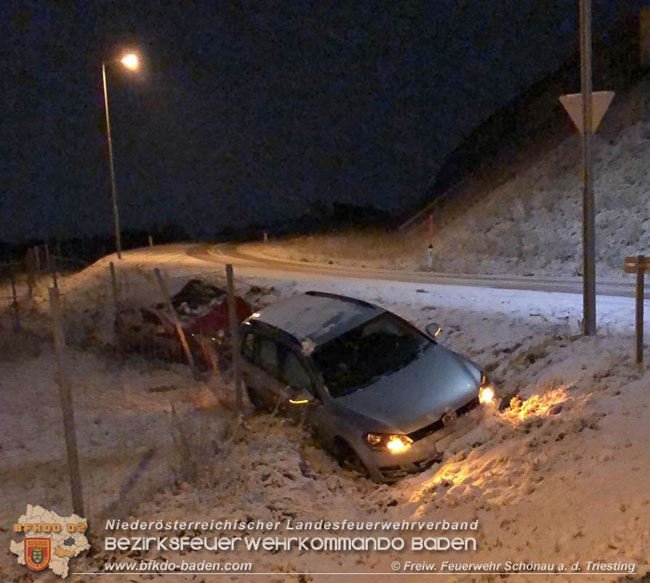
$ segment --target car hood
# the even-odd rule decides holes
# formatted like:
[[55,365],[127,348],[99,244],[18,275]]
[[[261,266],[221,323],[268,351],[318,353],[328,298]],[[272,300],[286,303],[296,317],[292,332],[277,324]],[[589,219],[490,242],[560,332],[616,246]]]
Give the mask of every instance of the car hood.
[[335,399],[336,404],[377,422],[385,427],[377,430],[390,430],[402,433],[409,433],[436,421],[449,409],[455,410],[477,396],[478,388],[480,384],[480,372],[468,361],[457,354],[437,344],[427,350],[417,359],[395,373],[381,377],[372,383],[349,394]]

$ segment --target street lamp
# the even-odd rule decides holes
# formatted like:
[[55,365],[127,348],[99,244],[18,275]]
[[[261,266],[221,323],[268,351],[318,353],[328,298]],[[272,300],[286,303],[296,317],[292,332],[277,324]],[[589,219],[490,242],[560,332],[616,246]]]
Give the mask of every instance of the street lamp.
[[[102,74],[106,122],[109,165],[113,214],[115,235],[117,258],[121,260],[121,239],[116,191],[113,153],[109,111],[106,72],[106,63],[102,61]],[[108,62],[119,62],[126,68],[132,71],[137,70],[139,63],[138,56],[132,53],[127,53],[120,60]]]

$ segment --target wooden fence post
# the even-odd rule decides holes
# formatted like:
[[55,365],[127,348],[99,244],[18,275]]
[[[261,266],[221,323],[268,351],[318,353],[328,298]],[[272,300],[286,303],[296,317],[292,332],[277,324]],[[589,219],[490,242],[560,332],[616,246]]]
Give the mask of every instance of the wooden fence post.
[[[109,264],[110,275],[111,279],[111,284],[112,294],[114,309],[114,322],[118,322],[117,321],[119,310],[119,290],[116,275],[114,263],[111,261]],[[116,345],[117,349],[121,352],[123,348],[120,335],[115,329],[115,335]]]
[[44,246],[45,248],[45,252],[46,268],[52,279],[53,286],[58,289],[55,258],[51,254],[49,248],[49,244],[46,243]]
[[153,247],[153,239],[151,234],[149,234],[148,237],[148,243],[149,247]]
[[84,508],[81,477],[79,462],[73,406],[70,382],[67,374],[66,349],[63,327],[59,293],[57,288],[49,287],[49,297],[52,321],[52,330],[57,363],[59,392],[63,417],[65,439],[73,509],[78,516],[85,516]]
[[230,337],[233,372],[233,377],[237,410],[241,411],[243,407],[242,380],[240,354],[239,329],[239,323],[236,310],[236,300],[234,290],[234,282],[233,267],[230,263],[226,265],[228,304],[230,331]]
[[195,363],[184,332],[177,314],[174,308],[168,291],[159,269],[155,267],[154,272],[170,316],[174,324],[175,328],[183,349],[188,363],[194,372],[195,369]]
[[204,359],[207,365],[208,363],[214,375],[217,375],[219,372],[219,368],[216,355],[215,350],[212,344],[201,334],[199,337],[199,341]]
[[115,269],[114,263],[111,261],[109,264],[110,276],[111,276],[112,294],[114,306],[115,314],[116,316],[118,312],[119,296],[118,287]]
[[15,321],[14,322],[14,330],[16,331],[20,330],[20,317],[16,286],[14,264],[10,268],[10,274],[12,294]]
[[636,273],[636,295],[635,323],[636,341],[635,350],[636,362],[641,368],[643,367],[644,327],[644,301],[645,297],[644,286],[645,273],[650,270],[650,257],[646,257],[642,255],[626,257],[624,261],[624,273]]
[[643,364],[643,349],[644,327],[644,287],[645,265],[645,259],[643,255],[638,255],[636,265],[636,362],[641,365]]
[[41,246],[37,245],[33,248],[35,260],[35,270],[37,274],[40,273],[41,269],[40,252],[40,247]]
[[25,258],[25,265],[27,277],[28,295],[28,300],[33,298],[35,282],[35,248],[29,248],[26,253]]

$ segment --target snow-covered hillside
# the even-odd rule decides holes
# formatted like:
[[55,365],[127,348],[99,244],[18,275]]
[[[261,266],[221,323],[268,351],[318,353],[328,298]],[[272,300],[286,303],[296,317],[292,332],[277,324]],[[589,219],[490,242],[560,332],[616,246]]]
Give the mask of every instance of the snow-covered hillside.
[[[72,572],[106,572],[106,563],[169,559],[249,561],[268,581],[333,581],[313,573],[387,573],[381,581],[402,581],[404,571],[391,572],[394,561],[506,561],[558,563],[617,562],[634,572],[627,581],[640,581],[650,566],[650,476],[649,373],[639,371],[632,362],[633,299],[602,298],[599,327],[607,336],[579,337],[580,295],[520,291],[442,286],[283,274],[271,280],[243,267],[236,273],[238,291],[262,305],[307,289],[340,292],[380,303],[422,327],[434,319],[443,325],[441,343],[472,358],[488,370],[503,394],[518,389],[520,396],[504,414],[488,409],[479,427],[452,445],[443,463],[391,486],[379,486],[342,470],[298,425],[247,409],[241,423],[233,413],[231,389],[225,380],[195,381],[184,367],[133,358],[122,361],[106,346],[71,349],[72,379],[93,551],[72,561]],[[478,551],[469,553],[366,552],[204,552],[103,552],[102,537],[116,534],[105,530],[103,516],[149,520],[260,519],[274,521],[299,520],[442,521],[479,520]],[[45,336],[44,306],[37,302],[27,320],[34,336],[4,334],[0,356],[0,454],[2,458],[1,524],[7,525],[25,510],[25,505],[37,503],[63,514],[70,512],[61,422],[57,406],[55,360]],[[110,309],[109,280],[105,261],[61,282],[69,311],[77,320],[76,337],[106,338],[106,320],[96,314]],[[166,254],[153,250],[126,254],[119,271],[134,282],[160,263],[170,277],[208,271],[215,277],[215,266],[184,257],[181,249]],[[15,582],[38,579],[6,552],[0,553],[0,581]],[[207,575],[146,575],[147,579],[175,582],[210,580]],[[499,576],[457,574],[438,578],[456,582],[502,580]],[[604,574],[580,577],[581,581],[616,581],[620,575]],[[139,576],[104,574],[102,581],[141,580]],[[372,581],[378,576],[340,576],[334,580]],[[512,581],[541,581],[543,576],[511,575]],[[5,550],[12,535],[9,528],[0,537]],[[229,575],[228,580],[249,580],[253,577]],[[559,574],[552,581],[576,580]],[[0,325],[11,322],[6,312]]]
[[[582,269],[582,165],[580,137],[566,117],[566,138],[531,148],[530,155],[519,151],[513,161],[482,169],[470,177],[443,203],[434,209],[433,268],[437,271],[492,274],[579,275]],[[627,255],[650,252],[650,79],[646,78],[626,95],[617,95],[595,138],[595,179],[598,277],[620,278],[623,258]],[[427,269],[427,230],[423,224],[404,233],[353,233],[340,235],[306,236],[263,244],[249,244],[248,248],[274,256],[298,260],[409,269]]]

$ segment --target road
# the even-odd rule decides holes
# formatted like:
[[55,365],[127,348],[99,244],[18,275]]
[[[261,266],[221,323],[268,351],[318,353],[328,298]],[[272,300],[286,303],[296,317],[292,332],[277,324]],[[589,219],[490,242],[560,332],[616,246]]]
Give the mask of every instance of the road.
[[[276,259],[244,251],[236,244],[222,244],[216,245],[202,244],[190,247],[187,252],[189,256],[202,260],[222,264],[229,263],[244,270],[249,269],[259,272],[268,272],[268,276],[278,272],[286,272],[348,278],[471,287],[582,294],[582,280],[578,278],[549,278],[514,276],[470,275],[418,271],[414,272],[372,268],[347,267],[343,266]],[[597,296],[634,297],[635,289],[633,278],[629,281],[597,281]]]

